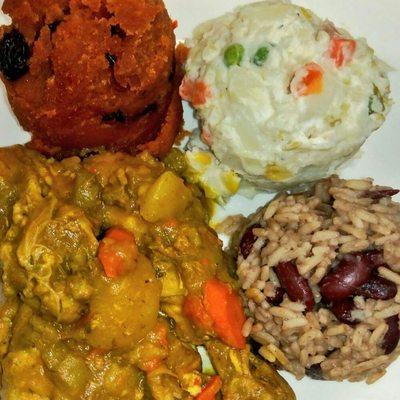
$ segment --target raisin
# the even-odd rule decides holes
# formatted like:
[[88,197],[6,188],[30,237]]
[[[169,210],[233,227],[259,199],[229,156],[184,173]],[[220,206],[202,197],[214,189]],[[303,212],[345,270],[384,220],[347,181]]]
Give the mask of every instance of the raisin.
[[0,70],[6,78],[11,81],[15,81],[24,75],[29,71],[29,67],[28,62],[30,58],[31,54],[30,48],[23,35],[18,30],[14,29],[12,31],[5,33],[3,37],[0,41]]
[[58,20],[55,21],[49,24],[48,25],[49,28],[51,33],[54,33],[62,21]]
[[107,54],[106,52],[105,57],[108,62],[111,68],[112,67],[116,64],[117,58],[115,55],[108,53]]
[[110,31],[111,29],[111,35],[114,36],[118,36],[123,39],[127,36],[126,35],[125,31],[121,28],[119,24],[115,25],[111,25]]
[[120,110],[117,111],[109,114],[104,115],[102,119],[103,122],[113,122],[113,121],[121,123],[125,123],[126,121],[126,117],[124,113]]

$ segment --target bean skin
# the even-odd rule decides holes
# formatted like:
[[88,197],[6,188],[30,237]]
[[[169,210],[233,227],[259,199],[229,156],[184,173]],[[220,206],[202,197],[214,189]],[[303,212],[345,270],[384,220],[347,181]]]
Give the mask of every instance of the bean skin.
[[399,320],[399,316],[397,315],[393,315],[395,316],[390,317],[385,320],[388,326],[388,330],[385,335],[382,342],[382,348],[384,349],[385,353],[385,354],[389,354],[393,352],[397,346],[400,338]]
[[249,255],[251,253],[252,247],[256,240],[257,240],[257,235],[256,237],[253,233],[253,229],[262,227],[260,226],[262,225],[256,224],[249,227],[248,227],[243,235],[239,245],[241,253],[244,259],[246,259]]
[[369,298],[377,300],[386,300],[391,299],[395,297],[397,293],[397,286],[392,282],[386,279],[379,276],[372,276],[369,280],[358,288],[355,292],[356,295],[362,296],[365,298]]
[[400,190],[394,189],[383,189],[381,190],[373,190],[365,192],[364,197],[367,197],[376,200],[378,200],[383,198],[390,197],[394,196],[400,192]]
[[276,287],[274,296],[268,297],[266,299],[267,302],[275,306],[279,306],[282,303],[285,292],[285,290],[281,287]]
[[325,380],[325,378],[323,376],[323,372],[320,364],[313,364],[315,365],[311,365],[310,368],[306,368],[305,371],[306,375],[311,378],[315,380]]
[[307,280],[300,275],[294,262],[282,262],[275,267],[275,271],[279,280],[281,285],[288,295],[291,301],[300,302],[306,305],[307,311],[311,311],[314,307],[315,301],[312,291],[309,285]]
[[353,318],[351,314],[352,310],[355,308],[354,301],[350,298],[346,298],[346,299],[336,302],[332,303],[330,307],[331,312],[333,313],[338,320],[344,323],[349,325],[353,325],[359,322],[359,321]]
[[355,253],[345,255],[336,268],[332,269],[322,280],[320,284],[320,290],[322,297],[326,300],[335,302],[346,298],[354,294],[355,290],[368,281],[374,269],[383,264],[383,259],[382,252],[377,250],[370,251]]

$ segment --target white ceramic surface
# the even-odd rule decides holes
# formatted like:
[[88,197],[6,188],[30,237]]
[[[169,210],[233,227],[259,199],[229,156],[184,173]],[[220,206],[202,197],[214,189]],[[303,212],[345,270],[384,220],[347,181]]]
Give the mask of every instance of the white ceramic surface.
[[[371,136],[356,158],[341,169],[340,175],[347,178],[372,176],[379,184],[400,187],[400,48],[398,40],[400,33],[400,0],[296,0],[297,4],[310,8],[322,17],[329,18],[338,25],[346,28],[355,36],[364,36],[376,51],[377,55],[389,64],[394,69],[390,74],[394,103],[391,113],[382,128]],[[296,393],[298,400],[400,400],[400,360],[390,367],[387,374],[375,384],[369,386],[363,383],[338,383],[315,381],[306,378],[299,382],[288,374],[284,374]],[[176,33],[179,40],[189,36],[196,25],[207,19],[215,17],[234,8],[238,5],[251,2],[247,0],[165,0],[171,16],[179,22]],[[29,137],[21,128],[9,109],[3,85],[0,89],[0,147],[25,142]],[[219,210],[218,217],[238,213],[249,214],[269,199],[270,195],[261,194],[251,200],[237,196],[230,201],[225,208]],[[196,123],[189,108],[185,105],[185,117],[187,129],[196,127]],[[0,23],[4,23],[8,20],[4,15],[0,15]]]

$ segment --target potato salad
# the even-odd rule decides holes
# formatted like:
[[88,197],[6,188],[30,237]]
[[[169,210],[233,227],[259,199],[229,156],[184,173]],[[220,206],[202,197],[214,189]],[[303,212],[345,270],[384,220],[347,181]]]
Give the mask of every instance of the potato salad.
[[278,190],[314,180],[332,173],[337,167],[356,153],[372,132],[380,128],[391,106],[389,82],[387,76],[388,67],[376,57],[364,39],[355,39],[345,30],[337,27],[329,21],[324,21],[310,11],[286,1],[271,0],[245,5],[228,14],[200,25],[194,32],[193,38],[186,42],[189,52],[185,65],[186,75],[180,89],[181,96],[193,105],[202,124],[202,137],[220,162],[248,181],[263,189]]

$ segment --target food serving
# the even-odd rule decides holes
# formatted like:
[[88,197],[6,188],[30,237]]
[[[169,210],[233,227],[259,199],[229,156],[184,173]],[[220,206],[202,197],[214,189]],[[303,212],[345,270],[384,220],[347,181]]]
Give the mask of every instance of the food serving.
[[177,88],[179,84],[179,68],[175,68],[174,53],[175,43],[174,26],[161,0],[72,1],[68,0],[41,1],[35,0],[19,1],[5,0],[2,8],[12,19],[12,25],[2,27],[0,33],[0,69],[11,106],[23,128],[32,133],[31,147],[47,154],[67,154],[79,149],[104,146],[110,149],[135,151],[146,149],[157,155],[165,155],[172,145],[182,123],[182,107]]
[[[245,318],[240,298],[235,289],[236,283],[228,274],[227,261],[217,236],[207,225],[207,212],[201,192],[195,187],[188,186],[177,175],[146,153],[134,157],[120,153],[104,153],[81,160],[77,157],[67,158],[59,162],[46,158],[31,150],[19,147],[0,149],[0,255],[3,289],[6,300],[0,314],[0,331],[3,398],[10,400],[71,399],[186,399],[211,400],[221,391],[226,399],[261,399],[294,400],[293,392],[272,367],[250,352],[241,331]],[[204,371],[196,345],[205,345],[215,370]]]
[[202,139],[208,144],[218,161],[260,188],[274,190],[296,186],[325,177],[356,153],[371,133],[382,125],[390,108],[388,69],[375,55],[364,39],[355,39],[345,30],[337,27],[329,21],[323,21],[309,10],[286,1],[271,0],[242,6],[230,13],[200,25],[186,44],[189,50],[185,68],[186,74],[180,89],[182,98],[189,101],[195,109],[202,125]]
[[[14,122],[32,135],[28,145],[0,148],[0,397],[9,400],[186,400],[296,400],[293,391],[276,370],[287,370],[300,399],[318,399],[321,386],[338,398],[350,386],[300,379],[306,376],[319,380],[377,382],[400,353],[400,205],[393,200],[398,190],[374,184],[372,178],[344,180],[335,175],[323,180],[358,151],[369,136],[383,124],[392,105],[387,67],[363,39],[356,39],[347,31],[286,0],[269,0],[245,5],[197,27],[192,37],[175,47],[175,32],[188,37],[187,29],[211,14],[231,8],[220,2],[178,5],[156,0],[3,0],[2,9],[9,17],[7,25],[0,26],[0,76],[6,87],[2,102],[0,144],[19,142]],[[368,168],[351,174],[378,177],[382,154],[389,170],[397,171],[384,135],[376,135],[365,149],[377,156]],[[371,388],[360,383],[351,386],[350,398],[394,397],[382,390],[385,380]],[[201,125],[190,134],[182,128],[182,99],[192,105]],[[390,44],[384,30],[363,29],[375,43]],[[210,225],[232,237],[232,247],[227,250]],[[394,50],[381,46],[381,53],[390,60]],[[390,128],[397,115],[384,126]],[[274,198],[266,192],[280,191]],[[399,83],[393,80],[394,94]],[[228,206],[223,211],[215,203]]]
[[260,353],[270,360],[276,359],[279,364],[300,378],[306,374],[317,379],[363,381],[371,383],[383,376],[387,367],[399,356],[400,274],[400,205],[390,198],[400,191],[391,188],[375,186],[371,179],[346,180],[334,177],[317,183],[311,191],[294,195],[283,193],[250,218],[240,242],[237,271],[250,316],[243,329],[245,336],[250,335],[262,345]]

